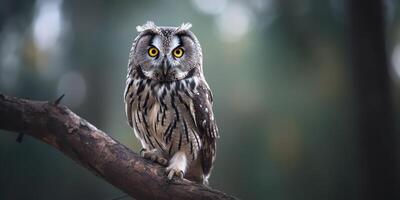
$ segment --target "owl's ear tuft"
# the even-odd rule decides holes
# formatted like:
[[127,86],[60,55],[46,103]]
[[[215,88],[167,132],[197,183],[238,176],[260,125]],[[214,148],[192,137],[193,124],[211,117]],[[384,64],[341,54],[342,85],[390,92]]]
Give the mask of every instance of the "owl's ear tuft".
[[176,30],[176,32],[185,31],[189,30],[192,26],[192,24],[187,22],[188,23],[182,23]]
[[148,30],[154,30],[158,28],[154,23],[155,22],[150,21],[146,21],[148,22],[140,26],[136,26],[136,30],[139,32],[142,32]]

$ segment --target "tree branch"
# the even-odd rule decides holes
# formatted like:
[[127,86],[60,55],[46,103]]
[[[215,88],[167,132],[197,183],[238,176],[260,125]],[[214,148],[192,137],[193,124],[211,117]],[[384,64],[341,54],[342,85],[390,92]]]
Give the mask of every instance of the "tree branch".
[[164,173],[164,167],[144,159],[85,120],[81,118],[66,107],[58,104],[59,102],[54,103],[33,101],[8,96],[0,94],[0,129],[26,134],[34,137],[54,147],[92,172],[136,199],[157,199],[161,200],[168,199],[218,199],[223,200],[236,198],[228,195],[216,190],[185,180],[179,180],[175,178],[171,181],[168,181]]

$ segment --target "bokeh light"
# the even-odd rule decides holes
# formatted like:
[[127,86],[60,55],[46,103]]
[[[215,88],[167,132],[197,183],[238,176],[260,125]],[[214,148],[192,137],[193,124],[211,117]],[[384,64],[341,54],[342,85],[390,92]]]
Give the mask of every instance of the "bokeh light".
[[394,47],[391,58],[392,63],[391,63],[394,69],[395,75],[396,73],[396,78],[399,79],[400,79],[400,45],[398,44]]
[[242,38],[251,30],[253,21],[253,16],[250,10],[246,7],[241,4],[237,3],[233,3],[228,5],[226,9],[221,15],[217,17],[216,22],[216,26],[220,34],[220,38],[224,41],[229,42],[233,42],[237,41]]
[[34,19],[33,26],[33,34],[34,40],[39,49],[43,51],[51,50],[57,43],[63,26],[62,21],[62,15],[61,10],[62,0],[38,0],[36,7],[36,15]]
[[223,13],[227,5],[228,1],[229,0],[192,0],[193,3],[196,8],[200,11],[206,14],[217,15]]

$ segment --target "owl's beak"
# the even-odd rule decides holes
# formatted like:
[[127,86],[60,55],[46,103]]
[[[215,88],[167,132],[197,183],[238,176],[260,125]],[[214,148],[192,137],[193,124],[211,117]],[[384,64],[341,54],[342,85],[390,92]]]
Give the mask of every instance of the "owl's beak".
[[164,76],[167,76],[169,71],[171,67],[171,65],[167,58],[165,57],[163,60],[162,67],[161,65],[162,72]]

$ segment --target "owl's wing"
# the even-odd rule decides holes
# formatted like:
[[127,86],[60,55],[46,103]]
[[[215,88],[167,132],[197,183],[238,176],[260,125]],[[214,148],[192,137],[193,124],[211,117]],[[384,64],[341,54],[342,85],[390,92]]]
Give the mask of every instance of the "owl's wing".
[[127,77],[125,90],[124,94],[125,110],[126,115],[127,117],[128,123],[133,129],[132,111],[134,109],[134,105],[132,105],[133,102],[135,97],[133,95],[135,91],[135,85],[133,85],[133,78],[129,76],[129,73],[133,70],[131,69],[128,70],[128,75]]
[[202,166],[204,174],[208,175],[210,172],[215,158],[216,144],[216,140],[219,136],[218,133],[218,129],[215,121],[213,112],[212,108],[213,100],[212,93],[207,84],[200,84],[195,93],[193,99],[193,104],[195,116],[195,121],[200,133],[199,133],[201,140],[203,144],[203,147],[201,151],[202,161]]

